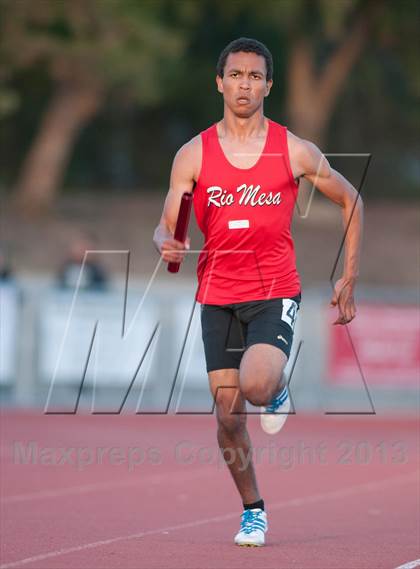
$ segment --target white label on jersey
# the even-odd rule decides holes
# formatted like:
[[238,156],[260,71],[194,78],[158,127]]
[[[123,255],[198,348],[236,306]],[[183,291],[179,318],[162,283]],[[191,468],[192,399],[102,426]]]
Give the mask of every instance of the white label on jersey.
[[229,230],[230,229],[249,228],[249,220],[230,220],[228,223]]
[[283,299],[282,314],[281,319],[289,325],[293,330],[296,319],[297,313],[297,303],[290,299]]

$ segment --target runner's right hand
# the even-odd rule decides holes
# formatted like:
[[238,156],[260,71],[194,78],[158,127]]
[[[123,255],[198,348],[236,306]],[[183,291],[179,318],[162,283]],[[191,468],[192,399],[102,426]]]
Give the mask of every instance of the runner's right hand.
[[190,249],[190,239],[188,236],[184,244],[183,243],[173,238],[168,238],[163,241],[157,245],[160,252],[162,260],[169,263],[170,262],[180,263],[184,260],[185,256],[185,251]]

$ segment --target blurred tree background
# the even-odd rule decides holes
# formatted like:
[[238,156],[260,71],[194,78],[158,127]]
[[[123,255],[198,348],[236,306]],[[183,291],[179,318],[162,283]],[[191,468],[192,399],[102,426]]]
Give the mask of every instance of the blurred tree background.
[[0,144],[0,182],[2,194],[13,198],[20,207],[34,210],[50,206],[58,195],[76,191],[118,194],[167,188],[170,165],[177,147],[221,117],[222,101],[214,86],[215,66],[219,53],[230,40],[242,36],[254,37],[265,43],[274,55],[274,86],[265,108],[266,115],[286,125],[298,135],[316,141],[326,153],[373,153],[368,198],[416,198],[420,177],[420,107],[419,28],[420,3],[416,0],[230,0],[0,0]]

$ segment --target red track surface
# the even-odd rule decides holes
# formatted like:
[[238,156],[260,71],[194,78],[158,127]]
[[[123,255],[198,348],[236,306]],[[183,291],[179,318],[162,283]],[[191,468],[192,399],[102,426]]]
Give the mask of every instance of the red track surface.
[[[215,418],[211,416],[46,416],[39,412],[7,412],[2,413],[1,550],[1,567],[56,568],[226,568],[391,569],[420,557],[418,518],[419,511],[418,438],[417,424],[413,419],[399,420],[370,417],[291,416],[279,436],[269,437],[261,432],[256,417],[250,417],[250,429],[255,449],[262,449],[257,470],[261,493],[265,500],[270,524],[266,547],[253,549],[234,547],[232,539],[238,527],[241,506],[226,468],[219,465],[215,436]],[[102,464],[77,464],[76,451],[68,451],[72,446],[79,450],[85,461],[100,447],[117,447],[112,459],[108,451],[102,451]],[[151,447],[155,448],[142,464],[130,468],[127,461],[130,447],[138,447],[144,453]],[[73,464],[51,464],[52,456],[46,447],[65,447]],[[26,465],[20,451],[33,440],[35,453]],[[62,451],[56,450],[55,460],[63,459]]]

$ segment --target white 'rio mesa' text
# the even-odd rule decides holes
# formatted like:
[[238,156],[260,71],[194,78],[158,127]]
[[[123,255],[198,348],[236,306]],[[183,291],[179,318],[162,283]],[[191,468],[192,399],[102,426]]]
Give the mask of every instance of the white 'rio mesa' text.
[[[251,185],[241,184],[236,190],[236,192],[241,194],[239,200],[239,205],[263,206],[266,205],[279,205],[281,202],[281,191],[274,194],[271,192],[268,193],[260,192],[260,185]],[[213,205],[217,207],[232,205],[235,201],[234,195],[218,186],[212,186],[206,189],[209,195],[208,202],[208,206]]]

